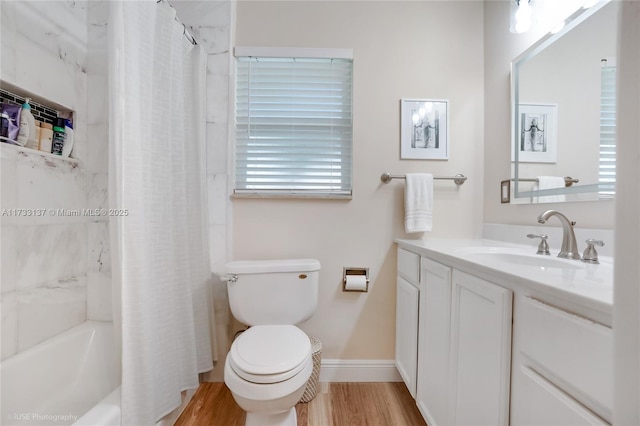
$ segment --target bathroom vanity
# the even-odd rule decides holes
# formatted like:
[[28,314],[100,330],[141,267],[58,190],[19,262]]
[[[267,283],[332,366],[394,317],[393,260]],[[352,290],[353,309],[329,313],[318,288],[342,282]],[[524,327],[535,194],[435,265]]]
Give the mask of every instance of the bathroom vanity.
[[485,240],[430,239],[426,240],[397,240],[398,249],[396,348],[396,366],[427,423],[431,425],[479,424],[496,425],[544,425],[610,424],[612,419],[613,389],[613,335],[611,327],[613,292],[613,265],[611,259],[601,257],[599,265],[535,254],[535,247]]

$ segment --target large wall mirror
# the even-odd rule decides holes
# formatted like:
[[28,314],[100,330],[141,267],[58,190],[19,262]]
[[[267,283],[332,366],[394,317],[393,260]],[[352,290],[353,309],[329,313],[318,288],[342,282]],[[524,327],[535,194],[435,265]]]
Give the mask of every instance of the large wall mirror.
[[512,155],[512,203],[536,203],[590,201],[612,199],[615,191],[615,90],[618,8],[618,1],[600,1],[591,8],[579,10],[566,20],[566,25],[558,32],[544,37],[512,62],[512,128],[513,132]]

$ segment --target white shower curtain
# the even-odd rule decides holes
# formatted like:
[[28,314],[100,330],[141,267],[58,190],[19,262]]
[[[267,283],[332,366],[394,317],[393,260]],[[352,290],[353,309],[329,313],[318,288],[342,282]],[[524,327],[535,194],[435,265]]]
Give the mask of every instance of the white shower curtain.
[[181,404],[181,391],[198,387],[198,373],[210,370],[212,365],[208,287],[211,276],[209,265],[204,140],[205,116],[205,55],[201,48],[191,45],[183,35],[183,27],[175,21],[175,10],[165,3],[149,1],[110,1],[109,35],[110,99],[110,207],[123,216],[112,216],[110,222],[111,228],[116,322],[120,322],[122,350],[122,425],[151,425]]

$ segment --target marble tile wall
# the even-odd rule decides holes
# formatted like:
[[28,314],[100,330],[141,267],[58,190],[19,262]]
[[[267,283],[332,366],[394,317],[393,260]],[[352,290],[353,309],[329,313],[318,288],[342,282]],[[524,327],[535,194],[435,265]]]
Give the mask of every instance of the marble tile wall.
[[0,300],[2,305],[1,358],[6,358],[87,320],[87,291],[90,278],[88,264],[97,263],[104,227],[94,230],[89,219],[80,213],[91,203],[97,205],[102,198],[99,191],[93,192],[102,182],[87,165],[88,144],[87,97],[87,25],[88,3],[84,1],[22,1],[0,3],[2,58],[0,69],[0,79],[4,82],[76,112],[74,155],[78,160],[69,161],[2,144],[0,148],[1,191],[0,196],[0,245],[1,255]]
[[[0,79],[76,112],[74,155],[78,158],[78,162],[67,162],[4,146],[0,152],[1,189],[0,209],[48,209],[70,211],[108,207],[108,94],[107,29],[108,1],[45,1],[0,2],[2,25]],[[89,217],[47,213],[43,216],[20,217],[6,216],[1,217],[0,245],[2,262],[1,274],[2,360],[86,320],[111,320],[111,271],[108,216]],[[208,56],[207,77],[207,175],[210,211],[210,256],[212,271],[220,271],[227,260],[229,223],[228,182],[228,142],[230,72],[232,39],[233,1],[177,1],[173,3],[180,18],[206,51]],[[223,357],[228,345],[228,306],[225,286],[218,279],[214,284],[218,346]]]
[[[93,209],[107,209],[109,204],[108,189],[108,97],[108,54],[107,37],[108,1],[104,0],[89,1],[88,16],[88,60],[87,71],[88,87],[87,120],[88,134],[86,160],[88,187],[88,208]],[[89,320],[112,321],[111,262],[108,216],[98,216],[91,218],[87,225],[88,247],[87,282],[87,312]]]

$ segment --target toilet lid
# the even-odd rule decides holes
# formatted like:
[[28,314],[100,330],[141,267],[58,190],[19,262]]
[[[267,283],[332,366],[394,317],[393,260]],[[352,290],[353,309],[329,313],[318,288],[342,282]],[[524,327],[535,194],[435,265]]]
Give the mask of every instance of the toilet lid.
[[231,367],[240,376],[246,380],[256,383],[273,383],[286,380],[295,375],[305,367],[306,361],[310,358],[312,349],[309,337],[300,329],[292,325],[265,325],[251,327],[237,338],[233,343],[229,354]]

